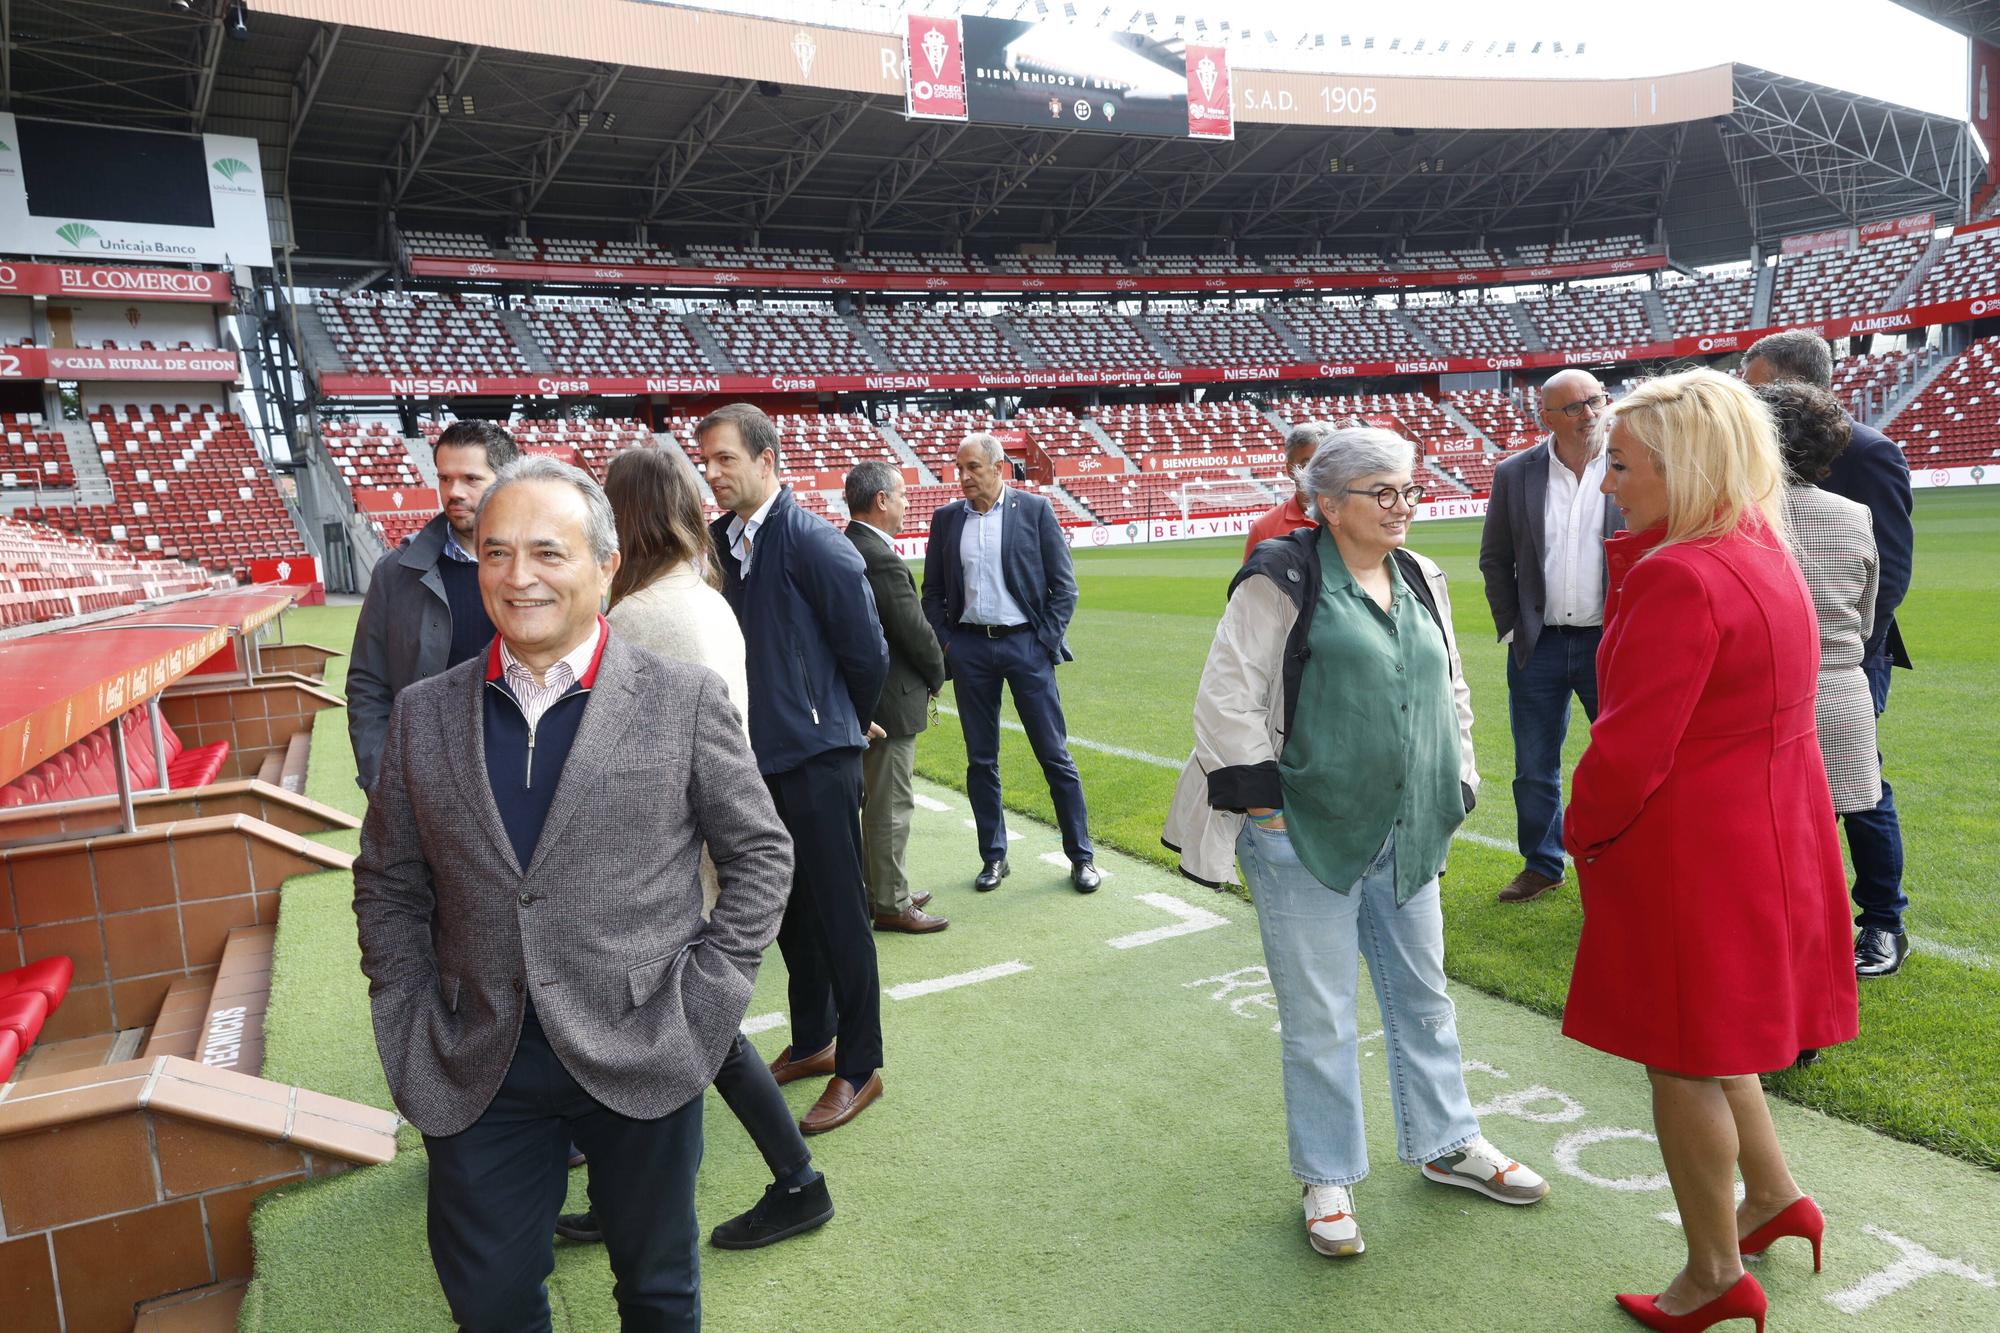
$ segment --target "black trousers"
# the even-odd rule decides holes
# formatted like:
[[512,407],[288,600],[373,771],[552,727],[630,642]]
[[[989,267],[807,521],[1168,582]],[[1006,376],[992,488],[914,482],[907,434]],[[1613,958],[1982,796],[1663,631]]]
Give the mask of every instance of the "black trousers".
[[815,756],[793,770],[764,777],[779,816],[794,841],[795,863],[792,891],[777,938],[788,972],[793,1052],[815,1052],[837,1037],[836,1074],[861,1076],[883,1064],[878,973],[871,913],[864,881],[860,813],[862,801],[861,752],[840,749]]
[[572,1141],[587,1154],[590,1206],[602,1223],[622,1328],[627,1332],[700,1328],[699,1267],[694,1188],[703,1145],[701,1096],[658,1120],[636,1120],[616,1114],[591,1097],[563,1067],[531,1011],[512,1062],[492,1103],[473,1125],[456,1135],[425,1138],[429,1161],[428,1234],[433,1261],[455,1322],[472,1333],[541,1333],[552,1328],[546,1280],[554,1266],[552,1228],[567,1193],[567,1151]]
[[795,1117],[767,1065],[739,1031],[715,1077],[714,1086],[767,1163],[774,1180],[782,1180],[803,1168],[812,1156]]

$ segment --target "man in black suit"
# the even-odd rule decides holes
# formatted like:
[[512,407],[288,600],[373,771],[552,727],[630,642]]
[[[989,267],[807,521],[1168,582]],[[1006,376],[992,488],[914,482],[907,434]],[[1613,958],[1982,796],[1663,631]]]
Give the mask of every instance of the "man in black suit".
[[[1822,489],[1866,506],[1871,514],[1879,560],[1879,579],[1873,630],[1864,649],[1863,666],[1878,717],[1887,706],[1891,667],[1912,667],[1894,616],[1911,583],[1913,560],[1913,500],[1907,463],[1900,449],[1877,429],[1856,421],[1848,447],[1834,460],[1830,474],[1818,483]],[[1903,848],[1897,811],[1885,771],[1876,808],[1841,815],[1856,876],[1852,889],[1858,930],[1854,952],[1857,975],[1864,979],[1891,975],[1899,969],[1909,949],[1901,918],[1909,903],[1903,889]],[[1798,380],[1829,390],[1832,383],[1832,353],[1827,341],[1809,329],[1791,329],[1765,336],[1744,353],[1743,379],[1753,386],[1780,380]]]
[[1078,597],[1069,548],[1047,500],[1004,485],[1005,450],[991,433],[966,436],[957,454],[958,479],[965,499],[942,506],[933,515],[922,596],[923,609],[942,646],[955,691],[968,757],[967,785],[983,861],[974,888],[992,891],[1009,872],[999,770],[1000,692],[1006,684],[1050,790],[1077,892],[1093,893],[1101,882],[1088,832],[1085,799],[1077,769],[1069,753],[1054,666],[1072,658],[1064,636]]
[[856,466],[845,479],[845,496],[851,518],[845,534],[861,556],[889,653],[889,675],[868,730],[869,745],[863,756],[864,800],[862,814],[865,876],[876,930],[920,934],[945,930],[949,920],[923,911],[932,896],[928,891],[912,896],[904,866],[911,820],[916,736],[928,726],[929,703],[943,687],[946,666],[936,636],[924,616],[913,576],[893,545],[903,523],[907,499],[905,482],[899,467],[872,459]]
[[1541,389],[1541,420],[1551,433],[1543,442],[1504,459],[1495,470],[1478,561],[1499,639],[1508,649],[1509,720],[1516,758],[1513,786],[1522,869],[1498,895],[1502,903],[1524,903],[1560,886],[1563,876],[1561,759],[1573,695],[1593,722],[1598,709],[1595,654],[1601,637],[1605,583],[1604,540],[1624,525],[1601,489],[1606,465],[1598,426],[1611,399],[1589,372],[1569,368],[1551,377]]

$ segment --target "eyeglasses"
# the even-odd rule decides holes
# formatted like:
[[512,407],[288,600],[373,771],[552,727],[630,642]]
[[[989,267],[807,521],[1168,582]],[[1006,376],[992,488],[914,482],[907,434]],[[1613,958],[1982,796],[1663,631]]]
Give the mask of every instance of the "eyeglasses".
[[1382,510],[1392,510],[1399,498],[1412,509],[1421,504],[1427,493],[1421,485],[1413,484],[1400,489],[1386,486],[1370,490],[1347,488],[1344,494],[1360,496],[1372,496]]
[[1601,411],[1611,403],[1611,397],[1601,393],[1563,406],[1554,410],[1572,420],[1581,420],[1587,412]]

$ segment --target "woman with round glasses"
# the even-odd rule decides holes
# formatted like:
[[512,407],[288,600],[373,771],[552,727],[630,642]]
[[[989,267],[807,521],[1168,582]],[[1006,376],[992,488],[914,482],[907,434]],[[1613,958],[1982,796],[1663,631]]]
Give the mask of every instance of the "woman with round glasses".
[[1232,880],[1239,860],[1253,895],[1282,1033],[1283,1081],[1292,1171],[1302,1184],[1308,1240],[1321,1255],[1348,1257],[1364,1250],[1350,1189],[1368,1173],[1357,1056],[1357,962],[1365,954],[1380,1009],[1400,1158],[1421,1168],[1424,1179],[1518,1206],[1543,1199],[1548,1184],[1484,1140],[1466,1092],[1452,1002],[1446,993],[1439,883],[1451,837],[1474,803],[1470,700],[1454,642],[1445,576],[1435,563],[1403,548],[1423,488],[1413,482],[1414,447],[1386,429],[1352,428],[1333,432],[1301,471],[1318,525],[1260,543],[1235,579],[1205,667],[1195,708],[1195,751],[1182,775],[1162,839],[1180,854],[1182,872],[1213,887]]

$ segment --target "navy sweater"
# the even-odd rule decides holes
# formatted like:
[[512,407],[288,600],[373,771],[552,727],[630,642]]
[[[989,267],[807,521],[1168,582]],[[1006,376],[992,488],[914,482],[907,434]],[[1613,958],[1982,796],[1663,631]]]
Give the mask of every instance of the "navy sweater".
[[535,727],[532,749],[525,716],[503,679],[487,679],[484,697],[484,732],[487,772],[490,788],[520,868],[524,873],[531,863],[568,754],[578,732],[589,697],[589,688],[576,684],[547,709]]

